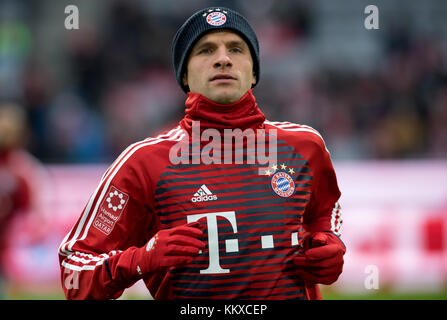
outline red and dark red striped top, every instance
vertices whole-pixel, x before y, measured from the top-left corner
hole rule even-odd
[[[228,106],[220,106],[197,94],[188,94],[186,114],[179,126],[158,136],[133,144],[122,153],[106,172],[91,197],[77,223],[62,242],[59,251],[62,284],[67,298],[79,299],[86,298],[102,299],[119,297],[125,289],[142,277],[154,299],[298,299],[315,298],[315,290],[310,290],[296,274],[292,262],[294,255],[299,254],[304,231],[329,231],[339,235],[341,220],[339,201],[340,193],[329,153],[319,133],[312,128],[287,122],[266,121],[250,90],[239,102]],[[143,246],[158,230],[177,226],[198,220],[203,224],[206,247],[192,263],[186,266],[167,269],[155,274],[139,276],[135,270],[129,270],[133,249]],[[234,137],[225,140],[230,132]],[[197,136],[201,139],[195,144]]]

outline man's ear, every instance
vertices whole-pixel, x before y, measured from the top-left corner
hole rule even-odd
[[[183,75],[182,80],[183,85],[186,87],[188,86],[187,75],[186,71]]]
[[[257,80],[254,70],[253,72],[252,87],[256,84]]]

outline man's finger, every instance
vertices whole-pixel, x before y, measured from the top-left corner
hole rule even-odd
[[[301,279],[312,282],[317,283],[319,282],[319,277],[309,272],[302,270],[297,270],[296,273]]]
[[[315,283],[319,283],[327,285],[334,283],[339,277],[339,273],[331,274],[319,275],[314,273],[307,270],[297,270],[296,273],[298,276],[304,280]]]
[[[166,252],[166,256],[197,256],[199,253],[200,249],[196,247],[191,246],[177,245],[169,245],[167,250]]]
[[[293,260],[294,265],[298,267],[307,267],[309,266],[309,262],[307,261],[305,257],[301,256],[297,257],[296,256]]]
[[[179,245],[190,246],[196,247],[200,249],[204,249],[206,244],[202,241],[194,237],[182,235],[174,235],[170,237],[169,242],[171,244]]]
[[[200,224],[199,224],[195,222],[193,224],[189,224],[184,226],[173,228],[172,232],[171,230],[171,235],[183,235],[197,238],[203,236],[203,232],[200,228]]]
[[[312,248],[306,251],[305,254],[306,259],[310,261],[315,261],[328,258],[339,255],[339,254],[343,255],[343,252],[339,245],[331,244],[329,245],[325,245],[320,247]]]
[[[190,264],[193,260],[193,257],[189,256],[169,256],[164,259],[161,260],[160,265],[162,267],[168,267],[182,265]]]
[[[316,234],[309,239],[309,247],[312,248],[319,247],[327,244],[327,236],[325,233],[321,232],[317,232]]]
[[[328,258],[317,260],[306,260],[307,264],[305,265],[309,267],[320,268],[333,268],[343,264],[343,257],[340,253],[336,255]]]

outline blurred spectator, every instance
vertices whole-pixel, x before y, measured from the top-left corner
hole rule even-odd
[[[23,216],[33,211],[37,213],[42,208],[39,208],[38,189],[45,187],[45,181],[43,181],[41,172],[42,168],[38,161],[23,149],[24,138],[27,130],[24,111],[20,106],[11,104],[2,104],[0,107],[0,283],[3,283],[4,255],[6,249],[10,243],[11,239],[10,228],[14,220],[24,218]],[[42,222],[41,217],[33,217],[34,222]],[[3,293],[3,289],[0,284],[0,299]],[[33,223],[35,227],[43,227],[43,225]],[[39,231],[32,236],[38,237]],[[22,227],[27,228],[23,224]]]
[[[50,152],[51,142],[47,141],[46,132],[52,129],[47,127],[46,120],[48,116],[48,103],[52,96],[52,93],[50,89],[51,85],[48,73],[48,69],[40,63],[36,61],[30,60],[26,65],[25,71],[23,73],[23,104],[26,109],[30,133],[28,136],[28,146],[30,151],[38,158],[44,161],[48,161],[47,156]]]
[[[67,162],[76,163],[102,162],[107,160],[106,156],[108,148],[108,145],[105,139],[105,129],[97,111],[93,110],[89,106],[75,90],[66,90],[56,95],[51,102],[48,108],[46,127],[45,134],[50,145],[46,159],[63,159]]]
[[[381,3],[380,7],[384,15],[380,30],[361,33],[360,39],[370,39],[356,44],[358,28],[353,23],[359,23],[352,10],[357,9],[343,3],[337,6],[299,0],[272,1],[268,0],[257,1],[257,5],[244,1],[193,0],[186,4],[173,1],[132,1],[114,0],[100,5],[92,2],[82,2],[80,30],[63,31],[63,36],[54,45],[54,56],[59,63],[39,58],[43,43],[32,40],[46,38],[46,34],[38,36],[36,30],[61,30],[59,14],[33,2],[9,2],[8,6],[1,7],[0,42],[0,81],[9,85],[0,87],[2,92],[21,97],[30,123],[29,151],[44,162],[68,163],[77,162],[111,162],[127,145],[162,131],[161,123],[174,122],[183,114],[183,93],[176,85],[171,64],[170,41],[183,18],[195,10],[208,5],[223,5],[235,7],[252,21],[259,34],[262,64],[261,77],[265,80],[255,89],[257,98],[267,117],[309,125],[322,132],[334,159],[395,159],[432,157],[447,158],[446,136],[447,118],[445,104],[447,83],[446,48],[442,46],[446,28],[441,15],[431,29],[422,29],[415,22],[410,29],[406,23],[418,14],[418,6],[411,6],[403,13],[386,20],[394,5]],[[364,58],[368,73],[344,57],[342,51],[349,47],[361,62],[366,46],[377,46],[373,59]],[[418,5],[433,16],[438,13],[435,5],[442,1],[432,0]],[[330,50],[330,56],[338,63],[331,65],[324,57],[325,51]],[[91,18],[86,18],[85,10],[91,10]],[[19,12],[36,12],[36,15],[24,15]],[[13,33],[19,42],[10,42]],[[336,18],[336,13],[345,14]]]

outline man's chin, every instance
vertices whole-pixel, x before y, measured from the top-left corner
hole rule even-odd
[[[213,101],[219,104],[231,104],[239,100],[242,96],[239,92],[235,92],[232,90],[218,90],[220,91],[214,93],[209,97],[208,98]]]

